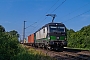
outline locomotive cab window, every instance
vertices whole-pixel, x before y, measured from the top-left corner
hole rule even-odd
[[[50,26],[50,32],[65,32],[65,27],[57,26]]]
[[[65,27],[58,27],[58,31],[63,32],[65,32]]]
[[[45,33],[45,27],[43,30],[43,33]]]
[[[57,27],[55,26],[50,26],[50,32],[57,32]]]

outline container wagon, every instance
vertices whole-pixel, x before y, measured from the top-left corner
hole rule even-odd
[[[28,41],[27,45],[33,46],[34,44],[34,34],[32,34],[28,36]]]

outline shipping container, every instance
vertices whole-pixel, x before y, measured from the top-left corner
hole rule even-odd
[[[34,34],[32,34],[28,36],[28,43],[34,44],[32,43],[34,43]]]

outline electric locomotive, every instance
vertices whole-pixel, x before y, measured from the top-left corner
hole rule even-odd
[[[49,23],[47,24],[34,33],[34,41],[35,39],[34,44],[36,47],[41,47],[46,48],[52,50],[52,49],[59,50],[57,49],[62,49],[62,48],[67,46],[67,37],[66,28],[64,24],[62,23]]]

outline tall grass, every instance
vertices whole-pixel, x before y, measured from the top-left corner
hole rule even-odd
[[[34,50],[36,49],[30,48],[29,48],[21,46],[20,49],[20,53],[17,53],[19,54],[15,56],[10,60],[56,60],[48,56],[44,56],[46,55],[42,53],[39,51]]]

